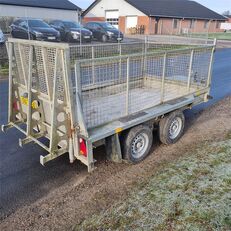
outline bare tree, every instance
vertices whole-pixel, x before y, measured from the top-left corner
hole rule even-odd
[[[228,9],[226,12],[225,10],[222,14],[226,16],[231,15],[231,13]]]

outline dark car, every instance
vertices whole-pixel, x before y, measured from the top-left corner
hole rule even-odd
[[[109,41],[122,41],[123,39],[123,33],[121,32],[109,23],[105,22],[89,22],[85,24],[85,27],[90,30],[93,34],[93,38],[98,39],[96,40],[106,42]]]
[[[18,19],[9,27],[11,27],[11,31],[12,37],[17,38],[24,39],[28,39],[44,41],[60,41],[60,34],[58,31],[51,27],[46,23],[42,20],[38,19]]]
[[[51,22],[50,21],[50,26],[51,26],[60,32],[62,41],[71,42],[91,42],[92,40],[92,32],[87,29],[83,28],[79,23],[73,21],[59,20],[55,20]]]
[[[4,35],[1,29],[0,30],[0,45],[3,45],[4,44],[6,40]]]

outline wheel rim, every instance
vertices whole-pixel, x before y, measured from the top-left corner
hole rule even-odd
[[[141,133],[139,134],[133,139],[132,146],[131,145],[132,149],[132,156],[136,159],[141,158],[145,153],[148,147],[149,143],[149,139],[147,134],[145,133]]]
[[[174,119],[171,124],[169,130],[169,136],[171,140],[172,138],[172,140],[176,138],[177,138],[181,131],[183,123],[181,118],[179,117],[178,117]]]
[[[103,40],[102,38],[103,42],[105,42],[107,41],[107,38],[104,34],[103,36]]]

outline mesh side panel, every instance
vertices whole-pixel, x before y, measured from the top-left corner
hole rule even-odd
[[[48,96],[48,89],[51,90],[50,94],[52,94],[53,85],[55,72],[55,59],[57,48],[51,48],[43,46],[33,45],[33,51],[34,57],[33,55],[32,70],[32,88]],[[21,84],[25,86],[27,85],[28,78],[28,74],[30,45],[15,43],[14,46],[14,51],[15,75],[17,77],[17,81]],[[60,52],[58,52],[58,58],[57,56],[58,63],[56,72],[57,78],[57,95],[58,99],[63,101],[65,96],[64,81],[63,77],[64,73],[63,67],[61,63],[62,58]]]
[[[195,85],[198,87],[205,87],[207,83],[207,79],[209,70],[208,67],[210,63],[211,55],[211,50],[209,49],[205,50],[196,50],[194,54],[193,64],[192,69],[191,84]]]
[[[110,60],[110,63],[106,64],[105,62],[97,62],[94,69],[96,75],[95,77],[96,81],[95,81],[93,85],[92,73],[92,67],[84,65],[84,68],[81,67],[81,80],[83,89],[82,94],[82,102],[84,117],[86,121],[87,127],[94,127],[101,124],[111,121],[117,118],[125,115],[125,108],[126,94],[125,96],[126,88],[126,84],[124,84],[124,80],[119,78],[119,62]],[[121,72],[126,74],[126,69],[125,60],[121,60]],[[87,88],[89,87],[88,83],[94,86],[90,89]],[[111,107],[114,110],[110,110]],[[115,101],[115,96],[117,96]]]
[[[44,67],[44,62],[42,54],[42,47],[37,47],[36,45],[35,49],[36,63],[36,70],[38,82],[38,87],[39,91],[45,94],[48,94],[48,90],[47,87],[45,74]]]
[[[20,84],[25,85],[25,82],[23,74],[23,70],[22,66],[23,64],[21,62],[19,47],[19,44],[15,44],[14,48],[14,52],[15,62],[17,69],[16,67],[18,80]]]
[[[80,78],[82,93],[82,102],[85,121],[88,128],[95,127],[131,114],[137,113],[141,111],[155,106],[167,101],[179,98],[194,92],[206,86],[211,55],[211,48],[205,49],[196,49],[192,61],[192,69],[190,72],[190,65],[192,49],[167,52],[166,57],[164,52],[159,53],[132,55],[117,57],[109,57],[104,59],[84,60],[79,62],[80,72]],[[197,80],[196,85],[194,77],[196,72]],[[165,74],[163,79],[163,72]]]
[[[70,54],[71,64],[73,64],[74,65],[76,60],[80,60],[96,58],[108,57],[133,54],[142,54],[146,52],[159,52],[165,50],[171,50],[175,49],[188,48],[193,46],[189,44],[188,45],[172,44],[161,44],[154,42],[149,42],[145,43],[144,41],[141,42],[125,43],[97,45],[82,45],[70,46]]]
[[[146,76],[153,79],[155,78],[160,80],[162,79],[163,71],[164,56],[162,55],[155,55],[157,56],[151,55],[153,56],[147,56],[146,61]]]

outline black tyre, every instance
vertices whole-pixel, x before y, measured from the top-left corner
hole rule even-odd
[[[108,39],[107,35],[103,35],[102,38],[102,42],[106,43],[108,40]]]
[[[29,40],[36,40],[36,36],[32,35],[34,34],[29,34]]]
[[[123,158],[134,164],[138,163],[145,159],[148,155],[150,151],[153,141],[153,136],[152,131],[148,126],[144,125],[140,125],[131,129],[126,136],[123,143]]]
[[[168,145],[176,143],[182,136],[184,131],[185,122],[185,118],[183,112],[179,111],[175,111],[170,114],[162,119],[161,120],[159,124],[159,137],[161,142]]]
[[[66,36],[66,42],[71,43],[72,43],[73,39],[71,34],[68,33]]]

